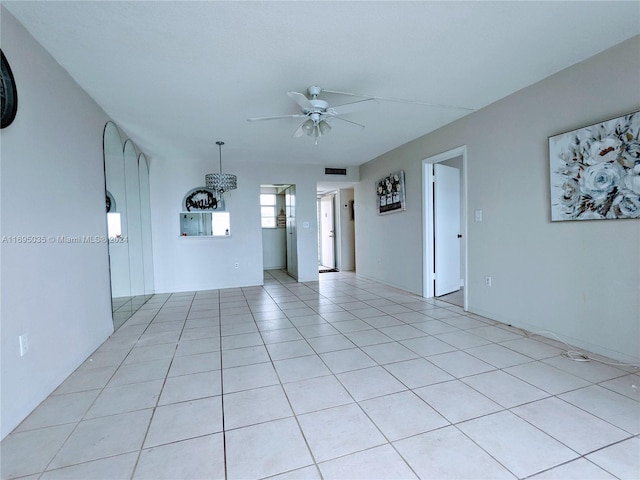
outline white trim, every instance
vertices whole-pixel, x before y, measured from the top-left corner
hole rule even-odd
[[[435,294],[433,285],[434,275],[434,266],[433,262],[434,250],[433,211],[432,205],[433,191],[433,170],[430,166],[462,155],[463,169],[462,175],[463,187],[463,201],[461,207],[463,229],[462,236],[464,259],[464,278],[460,280],[463,285],[468,285],[468,243],[467,239],[468,225],[467,205],[468,201],[467,147],[464,145],[448,151],[426,158],[422,160],[423,197],[423,297],[432,298]],[[464,287],[464,311],[468,310],[468,288]]]

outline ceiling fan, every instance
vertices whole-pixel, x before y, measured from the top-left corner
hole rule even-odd
[[[373,96],[323,89],[318,86],[311,86],[307,88],[308,96],[297,92],[287,92],[287,94],[301,109],[300,113],[295,114],[248,118],[248,121],[274,120],[288,118],[307,118],[294,132],[292,136],[296,138],[303,135],[314,136],[316,145],[319,137],[328,133],[331,129],[330,121],[337,119],[364,128],[364,125],[345,119],[342,115],[358,111],[366,104],[380,100],[424,105],[441,108],[449,108],[473,111],[474,109],[463,107],[391,98]],[[362,98],[360,100],[331,107],[328,102],[318,98],[321,92]]]
[[[341,115],[354,112],[358,110],[365,104],[376,100],[372,97],[366,97],[361,100],[331,107],[327,101],[317,98],[322,91],[329,93],[342,93],[322,89],[317,86],[310,86],[307,90],[309,97],[301,93],[295,92],[287,92],[288,96],[300,106],[301,112],[296,114],[249,118],[248,121],[254,121],[271,120],[287,118],[307,118],[294,132],[292,136],[296,138],[305,134],[309,136],[314,136],[317,144],[318,137],[326,134],[331,130],[331,126],[328,120],[337,119],[364,128],[364,125],[342,118]]]

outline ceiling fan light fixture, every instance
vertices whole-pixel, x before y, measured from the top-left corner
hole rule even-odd
[[[319,127],[320,135],[323,135],[327,133],[331,130],[331,127],[327,121],[323,120],[321,122],[320,120],[318,127]]]
[[[308,135],[312,135],[314,130],[315,124],[313,120],[309,119],[303,123],[302,128],[303,132],[307,134]]]

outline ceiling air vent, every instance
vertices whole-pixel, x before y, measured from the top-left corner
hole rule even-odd
[[[325,168],[325,175],[347,175],[347,169],[345,168]]]

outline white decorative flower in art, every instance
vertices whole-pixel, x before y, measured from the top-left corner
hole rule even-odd
[[[584,170],[580,182],[580,187],[583,194],[588,196],[597,201],[601,201],[605,199],[614,188],[619,185],[620,181],[624,174],[619,164],[615,163],[600,163],[588,167]]]
[[[562,195],[559,199],[563,206],[563,211],[566,213],[573,213],[576,208],[579,204],[581,196],[580,188],[577,181],[573,178],[569,178],[562,186]]]
[[[640,195],[640,174],[636,175],[628,175],[624,177],[624,183],[626,188],[637,195]]]
[[[631,169],[635,168],[640,167],[640,163],[637,164],[635,163],[640,161],[640,142],[635,140],[631,140],[626,143],[622,145],[621,154],[618,160],[622,165],[623,167]]]
[[[590,150],[590,154],[587,158],[589,165],[606,162],[613,162],[617,160],[622,142],[614,138],[608,137],[600,141],[596,141],[591,144]]]
[[[612,205],[612,209],[617,217],[636,218],[640,218],[640,196],[636,194],[622,194],[617,196]]]

